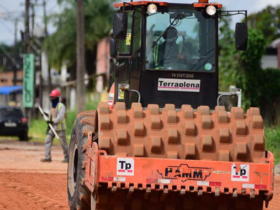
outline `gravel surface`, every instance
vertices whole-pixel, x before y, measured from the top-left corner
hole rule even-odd
[[[12,141],[4,141],[0,140],[0,210],[18,210],[22,209],[37,210],[44,210],[69,209],[67,198],[67,164],[60,162],[63,158],[62,150],[60,146],[54,146],[52,149],[52,157],[53,161],[50,163],[41,163],[40,159],[44,157],[44,144],[39,143]],[[280,210],[280,165],[277,166],[275,166],[275,174],[276,175],[275,180],[274,199],[270,202],[268,210]]]
[[[67,198],[67,164],[61,162],[63,159],[63,153],[60,146],[54,146],[52,149],[52,157],[53,161],[50,163],[41,163],[40,159],[44,157],[44,144],[40,143],[12,141],[1,141],[0,142],[0,210],[48,210],[69,209]]]

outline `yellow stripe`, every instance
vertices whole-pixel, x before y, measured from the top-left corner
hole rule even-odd
[[[155,66],[158,66],[158,53],[159,45],[155,45],[157,46],[154,48],[154,58]]]
[[[64,124],[64,128],[66,131],[66,123],[65,116],[64,118],[61,122],[57,124],[58,128],[58,130],[62,130],[62,122]],[[64,104],[60,103],[58,105],[58,111],[60,111],[60,110],[63,105]]]

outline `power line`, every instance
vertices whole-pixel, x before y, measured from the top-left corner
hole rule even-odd
[[[13,30],[10,29],[2,19],[0,19],[1,20],[3,25],[10,33],[14,33]]]
[[[8,12],[9,12],[8,9],[1,4],[0,3],[0,7]]]
[[[2,14],[12,14],[19,13],[23,13],[23,11],[9,11],[7,12],[2,12]]]
[[[14,20],[20,17],[16,14],[20,14],[21,17],[23,15],[23,11],[19,11],[15,10],[13,11],[9,11],[6,7],[1,4],[0,3],[0,8],[1,8],[7,12],[0,12],[2,15],[5,15],[3,18],[7,20],[9,20],[16,21]],[[17,17],[14,16],[16,15]]]

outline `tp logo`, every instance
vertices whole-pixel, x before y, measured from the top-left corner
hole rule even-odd
[[[240,164],[238,167],[236,164],[232,164],[231,171],[231,181],[244,181],[248,182],[249,180],[249,164]]]
[[[134,159],[130,158],[117,158],[117,175],[134,176]]]

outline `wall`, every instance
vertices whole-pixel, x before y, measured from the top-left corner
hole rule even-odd
[[[16,102],[18,106],[22,108],[22,94],[20,93],[21,94],[5,95],[0,95],[0,106],[5,106],[9,105],[9,102],[14,101],[12,102]]]
[[[106,37],[99,42],[97,49],[97,56],[96,73],[99,74],[106,73],[107,75],[107,80],[109,79],[110,67],[110,37]],[[96,91],[99,93],[103,92],[104,88],[105,88],[103,84],[103,79],[101,76],[97,78],[96,87]]]
[[[277,55],[265,55],[262,60],[262,69],[273,68],[278,68],[278,62]]]
[[[0,86],[13,86],[13,79],[14,75],[13,72],[2,72],[4,73],[0,73]],[[17,80],[21,80],[22,81],[23,77],[23,72],[22,70],[17,72]],[[17,85],[20,86],[22,85],[22,82],[21,82],[17,82]]]
[[[273,68],[277,69],[278,67],[280,70],[280,38],[278,39],[277,39],[267,46],[265,54],[262,60],[262,68],[264,69],[269,68]]]
[[[261,109],[261,114],[263,118],[266,125],[271,126],[273,125],[276,126],[280,125],[280,98],[276,99],[274,102],[275,103],[270,104],[269,103],[265,109]]]

